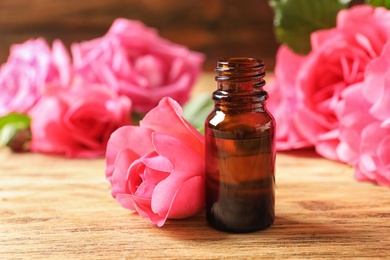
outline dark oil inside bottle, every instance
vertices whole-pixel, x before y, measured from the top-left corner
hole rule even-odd
[[[220,60],[216,69],[217,90],[213,92],[214,107],[205,122],[206,154],[206,219],[211,226],[224,231],[239,233],[250,232],[266,228],[274,222],[275,189],[274,167],[275,153],[274,139],[275,127],[275,120],[266,108],[267,92],[262,88],[265,84],[265,65],[261,60],[240,57]]]
[[[240,233],[256,231],[266,228],[272,224],[274,220],[274,210],[275,200],[274,187],[275,183],[274,174],[274,158],[272,149],[272,134],[261,136],[256,138],[230,139],[216,137],[214,131],[210,130],[206,134],[206,177],[206,217],[209,224],[214,227],[221,230],[231,232]]]

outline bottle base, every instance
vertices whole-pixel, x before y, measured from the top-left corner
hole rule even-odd
[[[269,220],[271,221],[266,223],[262,223],[261,225],[252,226],[248,227],[230,227],[221,223],[214,221],[210,219],[206,219],[209,226],[217,230],[229,233],[238,233],[236,234],[243,233],[251,233],[267,229],[272,226],[274,222],[274,218]]]

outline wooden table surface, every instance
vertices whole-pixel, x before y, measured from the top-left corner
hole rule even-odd
[[[248,234],[230,234],[214,230],[207,225],[203,213],[187,220],[170,220],[161,228],[155,227],[137,215],[120,207],[110,194],[110,187],[104,176],[105,166],[104,159],[85,160],[79,159],[69,159],[38,154],[14,154],[4,148],[0,153],[0,259],[146,259],[150,258],[173,259],[209,259],[274,258],[278,259],[293,258],[297,259],[318,258],[381,258],[390,257],[390,189],[356,181],[353,177],[353,169],[348,166],[323,159],[311,151],[299,151],[288,153],[278,153],[276,164],[276,219],[274,225],[266,230]]]

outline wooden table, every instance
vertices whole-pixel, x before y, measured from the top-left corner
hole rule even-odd
[[[299,259],[306,258],[384,258],[390,256],[390,189],[356,181],[353,177],[353,169],[348,166],[323,159],[311,151],[302,151],[290,153],[278,153],[277,158],[276,219],[274,225],[266,230],[248,234],[230,234],[217,231],[206,225],[204,213],[185,220],[170,220],[161,228],[155,227],[137,215],[120,207],[110,194],[110,187],[104,176],[105,166],[104,159],[85,160],[77,159],[69,159],[38,154],[13,154],[8,149],[0,151],[0,259],[146,259],[150,258],[173,259],[207,259],[274,258],[278,259],[293,258]]]

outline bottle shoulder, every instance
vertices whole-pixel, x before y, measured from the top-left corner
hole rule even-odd
[[[214,135],[218,135],[223,138],[254,138],[259,137],[265,135],[270,135],[274,133],[275,121],[271,114],[266,111],[260,112],[231,113],[225,113],[222,111],[212,111],[209,115],[205,123],[205,131],[210,133],[211,131]]]

